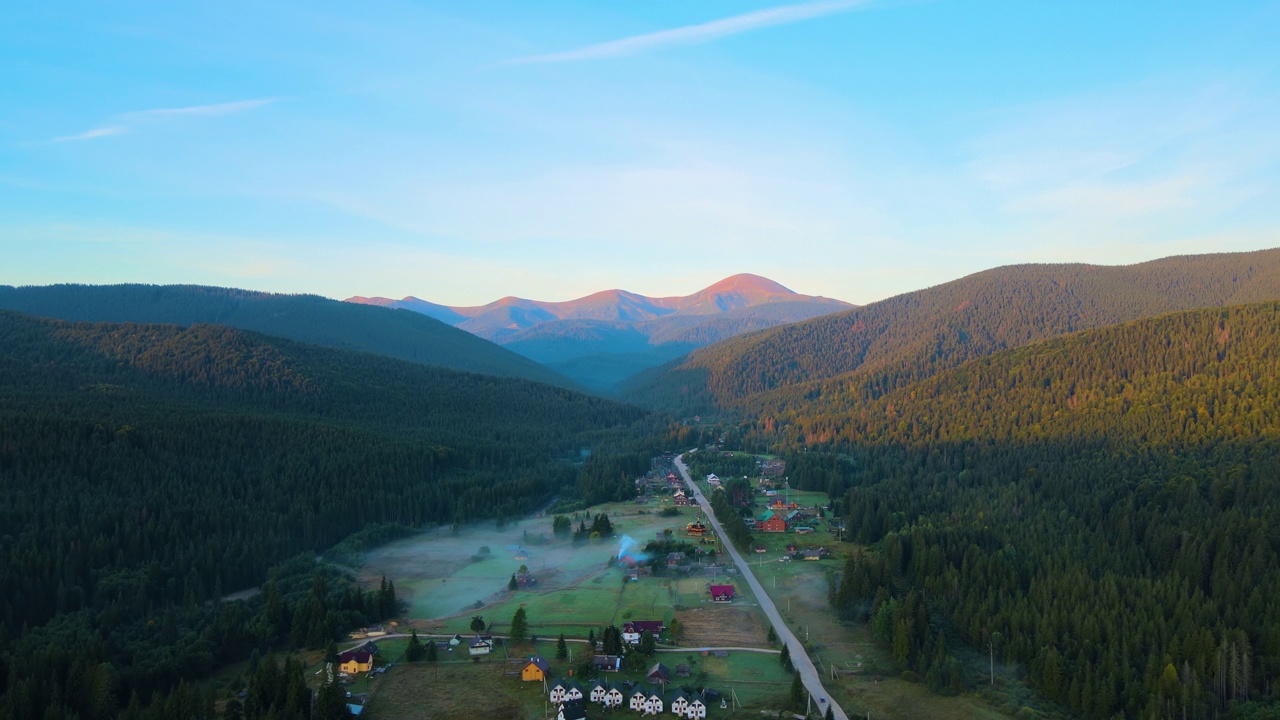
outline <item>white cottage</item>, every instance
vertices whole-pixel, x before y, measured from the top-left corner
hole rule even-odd
[[[670,712],[677,716],[683,717],[688,705],[688,699],[683,691],[677,691],[675,696],[670,705]]]
[[[695,694],[690,698],[685,710],[684,716],[690,720],[701,720],[707,717],[707,708],[700,695]]]
[[[644,715],[656,715],[662,713],[664,708],[664,703],[662,695],[656,691],[652,691],[646,699]]]
[[[596,703],[603,703],[607,693],[607,684],[602,681],[597,680],[590,685],[588,696],[591,702]]]
[[[642,686],[637,686],[632,692],[629,698],[628,706],[631,710],[643,713],[646,708],[648,697],[646,690]]]
[[[549,687],[549,700],[551,704],[557,705],[561,703],[565,700],[565,695],[567,690],[567,686],[563,679],[559,679]]]
[[[610,683],[606,692],[603,702],[606,708],[617,708],[622,706],[624,701],[624,695],[619,687],[616,683]]]

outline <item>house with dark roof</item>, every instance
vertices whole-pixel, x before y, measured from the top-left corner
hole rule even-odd
[[[624,693],[617,683],[611,682],[608,687],[603,702],[606,708],[614,708],[621,707],[624,701]]]
[[[637,685],[631,692],[628,697],[628,706],[631,710],[644,713],[648,699],[648,693],[646,688],[641,685]]]
[[[342,653],[339,656],[339,670],[344,673],[353,674],[372,670],[373,664],[373,656],[370,652],[362,650],[355,650]]]
[[[579,699],[567,700],[561,703],[557,715],[557,720],[585,720],[586,716],[585,703],[580,697]]]
[[[622,639],[626,642],[634,645],[639,644],[642,632],[648,631],[656,639],[664,628],[663,622],[659,619],[654,621],[630,621],[624,624],[622,630]]]
[[[689,664],[685,664],[677,664],[675,668],[675,674],[677,678],[687,678],[691,677],[691,668]]]
[[[494,644],[492,638],[488,636],[477,636],[468,643],[468,651],[471,656],[475,656],[486,655],[490,653]]]
[[[664,685],[670,681],[670,672],[666,665],[659,662],[653,665],[648,671],[646,675],[646,680],[651,683],[660,683]]]
[[[546,679],[547,674],[549,670],[549,663],[544,659],[535,656],[528,660],[521,669],[521,680],[527,682],[540,682]]]
[[[690,720],[701,720],[707,717],[707,707],[704,700],[700,694],[694,694],[689,697],[684,716]]]
[[[597,671],[606,672],[619,672],[621,668],[622,657],[618,655],[593,655],[592,663]]]

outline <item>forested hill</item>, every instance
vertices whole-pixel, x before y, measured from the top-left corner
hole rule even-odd
[[[425,364],[506,377],[519,377],[567,387],[574,385],[561,375],[518,354],[422,314],[409,311],[346,303],[311,295],[288,295],[192,285],[163,286],[129,284],[104,286],[66,285],[16,287],[0,286],[0,308],[40,316],[76,321],[188,324],[205,323],[225,325],[323,346],[364,351]]]
[[[1280,248],[1258,252],[1175,257],[1124,267],[1081,265],[1019,265],[982,272],[939,286],[898,296],[849,311],[738,337],[696,351],[683,360],[637,376],[628,385],[623,397],[653,406],[692,411],[750,405],[752,397],[779,388],[815,382],[802,391],[807,395],[822,391],[816,382],[850,374],[843,386],[872,398],[980,356],[1073,332],[1181,310],[1246,303],[1280,298]],[[767,400],[764,405],[776,408],[776,400]]]
[[[0,311],[0,522],[0,587],[22,590],[0,594],[0,666],[10,645],[25,648],[23,634],[54,619],[82,642],[54,644],[50,652],[75,654],[115,666],[127,691],[167,687],[179,677],[197,677],[228,658],[215,636],[183,637],[191,629],[159,622],[166,611],[187,617],[223,593],[259,585],[269,567],[296,554],[318,552],[371,523],[393,522],[411,526],[525,514],[580,481],[580,450],[619,440],[644,419],[638,409],[548,385],[431,367],[364,353],[316,347],[221,326],[69,323]],[[63,661],[49,661],[54,685],[69,670]]]
[[[788,466],[793,483],[835,492],[853,539],[874,549],[851,560],[832,602],[846,617],[866,619],[892,647],[895,658],[933,684],[958,672],[942,637],[958,638],[1019,667],[1040,691],[1079,717],[1274,717],[1280,704],[1280,539],[1280,302],[1171,314],[1055,339],[982,358],[867,402],[825,396],[805,409],[757,422],[757,436],[789,449]],[[1267,704],[1244,712],[1245,701]]]

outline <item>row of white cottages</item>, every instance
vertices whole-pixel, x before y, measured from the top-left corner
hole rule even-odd
[[[706,717],[707,707],[701,693],[687,693],[681,690],[676,690],[668,705],[665,698],[667,693],[660,689],[638,685],[631,691],[625,691],[615,682],[594,681],[588,688],[585,698],[608,709],[619,708],[625,704],[629,709],[644,715],[657,715],[667,711],[676,716],[693,720],[701,720]],[[550,687],[549,698],[552,703],[560,706],[557,720],[582,720],[585,716],[585,700],[582,686],[575,681],[565,682],[561,679]]]

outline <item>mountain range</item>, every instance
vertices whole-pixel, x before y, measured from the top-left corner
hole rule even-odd
[[[738,274],[725,279],[689,296],[650,297],[622,290],[608,290],[565,302],[549,302],[507,297],[482,306],[458,307],[439,305],[412,296],[397,300],[379,297],[351,297],[346,302],[416,311],[485,338],[538,362],[590,388],[606,390],[639,371],[679,357],[696,348],[748,332],[816,317],[854,307],[838,300],[799,294],[769,279],[751,274]]]
[[[869,399],[991,353],[1075,332],[1178,311],[1280,299],[1280,248],[1253,252],[1172,257],[1128,266],[1103,266],[1080,264],[1004,266],[842,312],[737,337],[695,351],[687,357],[643,373],[627,382],[620,396],[647,405],[694,412],[734,408],[760,411],[805,404],[824,394],[840,394],[849,400]]]

